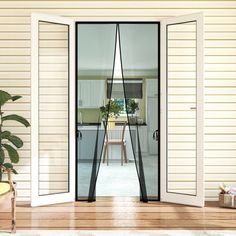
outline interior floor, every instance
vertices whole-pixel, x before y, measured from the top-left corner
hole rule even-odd
[[[144,203],[140,202],[138,198],[127,198],[123,197],[109,198],[98,197],[96,202],[91,203],[85,202],[78,202],[59,204],[41,207],[30,207],[30,204],[17,204],[17,229],[23,229],[27,230],[36,229],[57,229],[61,230],[76,229],[84,230],[95,229],[112,229],[116,230],[129,229],[144,229],[148,230],[152,229],[156,230],[161,229],[199,229],[203,230],[208,229],[236,229],[236,214],[235,209],[219,208],[218,202],[207,202],[206,207],[202,208],[173,204],[158,202],[152,202]],[[5,230],[9,230],[11,216],[10,209],[5,208],[0,210],[0,231]]]
[[[96,186],[96,196],[109,197],[140,197],[140,187],[139,180],[135,163],[133,159],[121,165],[120,159],[110,160],[108,166],[107,163],[101,163],[100,166]],[[144,168],[145,183],[147,190],[147,195],[154,200],[158,200],[159,187],[158,174],[159,176],[158,169],[159,169],[158,164],[157,155],[143,155],[142,160]],[[85,197],[87,196],[88,187],[90,183],[90,178],[88,178],[88,173],[91,173],[92,169],[90,168],[92,167],[91,163],[81,162],[79,165],[78,177],[80,181],[80,189],[82,189]]]
[[[96,196],[118,196],[116,197],[122,196],[126,197],[131,196],[139,196],[139,184],[138,180],[137,173],[134,161],[130,161],[122,166],[120,162],[118,160],[116,161],[110,162],[108,166],[106,163],[101,163],[97,181],[96,188]]]

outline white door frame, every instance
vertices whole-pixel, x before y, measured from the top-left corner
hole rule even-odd
[[[72,201],[75,201],[75,160],[76,156],[75,149],[76,136],[75,103],[75,78],[74,74],[75,70],[75,22],[85,21],[89,22],[102,21],[110,22],[111,20],[119,22],[122,20],[128,21],[141,20],[138,18],[118,19],[114,17],[101,19],[101,16],[95,19],[87,18],[73,20],[66,18],[44,14],[34,13],[32,14],[31,29],[31,72],[32,78],[31,83],[31,121],[32,125],[31,132],[31,154],[32,158],[31,165],[31,205],[34,206]],[[202,43],[203,33],[203,17],[201,13],[184,16],[176,17],[166,20],[162,20],[157,18],[147,19],[142,19],[143,22],[160,22],[161,30],[161,86],[160,90],[161,94],[161,138],[161,152],[159,158],[161,158],[161,182],[161,201],[180,203],[184,204],[200,206],[204,206],[204,197],[203,158],[203,68],[203,47]],[[45,21],[57,23],[66,24],[70,26],[70,83],[70,102],[69,106],[70,112],[70,175],[69,192],[65,193],[39,196],[38,185],[38,141],[38,117],[38,21]],[[190,199],[184,195],[174,194],[167,193],[166,188],[166,104],[166,72],[162,69],[166,67],[166,50],[166,35],[162,33],[166,24],[189,21],[189,19],[197,19],[197,43],[198,53],[197,64],[200,65],[197,71],[197,121],[197,155],[198,159],[197,166],[199,174],[197,178],[197,195],[195,199]]]
[[[31,205],[34,206],[59,203],[63,202],[74,201],[75,199],[75,128],[76,121],[75,120],[75,24],[74,20],[62,17],[38,13],[32,13],[31,18]],[[42,21],[52,23],[68,25],[69,29],[69,92],[70,96],[69,101],[69,111],[70,115],[69,130],[69,191],[66,193],[61,193],[45,195],[39,196],[39,170],[38,166],[39,156],[39,147],[38,143],[39,125],[38,117],[39,113],[39,95],[38,90],[39,82],[39,64],[38,66],[39,60],[38,59],[39,53],[38,46],[39,40],[39,21]]]
[[[204,65],[203,60],[203,13],[198,13],[196,14],[187,15],[183,16],[175,17],[161,21],[161,157],[161,201],[170,202],[189,205],[200,206],[200,207],[204,206],[204,165],[203,160],[204,142],[203,137],[204,139],[203,108],[203,65]],[[166,88],[167,90],[166,55],[167,52],[166,47],[167,47],[166,42],[166,29],[167,25],[187,22],[196,21],[197,23],[197,73],[197,80],[196,84],[197,88],[196,92],[197,96],[196,107],[197,113],[196,117],[197,127],[196,149],[197,163],[196,192],[196,196],[187,195],[185,194],[171,193],[167,191],[167,172],[166,168],[167,162],[167,130],[166,126],[167,112],[166,106],[167,100]]]

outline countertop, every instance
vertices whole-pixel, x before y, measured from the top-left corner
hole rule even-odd
[[[78,127],[83,126],[99,126],[102,124],[100,123],[94,123],[96,122],[92,123],[94,122],[88,123],[84,122],[86,123],[84,123],[80,124],[82,123],[77,123],[77,126],[80,126]],[[121,122],[117,122],[116,121],[115,126],[121,126],[124,124]],[[137,124],[139,126],[147,126],[147,124],[145,123],[141,123],[143,124]],[[131,124],[129,125],[132,126],[136,126],[136,124]]]

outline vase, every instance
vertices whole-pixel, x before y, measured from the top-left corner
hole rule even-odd
[[[132,124],[136,124],[137,120],[137,117],[135,116],[130,116],[129,119],[129,123]]]
[[[115,123],[116,119],[114,117],[110,117],[109,119],[108,117],[108,129],[114,129],[115,127]]]

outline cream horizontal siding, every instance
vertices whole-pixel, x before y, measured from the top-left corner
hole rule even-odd
[[[130,19],[135,20],[155,20],[178,15],[200,12],[204,12],[205,16],[205,112],[205,176],[206,200],[212,200],[217,198],[218,188],[218,183],[222,181],[232,185],[236,184],[236,82],[236,1],[100,1],[0,1],[0,87],[14,94],[20,94],[25,96],[13,105],[7,105],[6,110],[10,113],[16,111],[30,120],[30,16],[31,12],[38,12],[59,15],[81,20],[122,20]],[[26,146],[20,151],[21,160],[17,168],[20,174],[14,177],[18,184],[18,200],[30,200],[30,130],[9,122],[10,129],[23,137]],[[191,184],[182,182],[183,175],[192,174],[191,159],[182,154],[177,161],[173,158],[171,167],[178,173],[179,183],[175,183],[175,189],[185,191]],[[172,67],[176,70],[183,70],[182,62],[193,64],[191,56],[180,57],[176,55],[171,57]],[[189,78],[191,71],[186,71],[183,78],[180,72],[177,86],[192,86],[192,82]],[[64,70],[60,65],[65,63],[66,58],[60,55],[60,49],[55,66]],[[172,45],[174,54],[182,53],[180,48],[184,45],[180,42]],[[46,78],[56,76],[48,72],[49,66],[45,65],[43,69],[47,72],[41,75]],[[63,102],[63,98],[55,88],[54,93],[54,100]],[[175,125],[192,125],[190,121],[174,121]],[[44,61],[49,63],[55,61],[54,57],[45,56]],[[63,75],[59,72],[54,79],[65,79],[67,74]],[[51,36],[50,26],[44,34],[45,39]],[[191,93],[187,95],[189,103],[194,102],[194,97]],[[46,47],[53,47],[54,43],[47,44],[41,43],[47,53]],[[187,42],[183,47],[188,47],[190,53],[192,49],[191,42]],[[61,119],[65,118],[63,110],[57,112]],[[43,109],[51,109],[51,104],[46,104],[46,98]],[[53,85],[51,79],[48,84],[48,91]],[[183,98],[179,96],[174,101],[179,103]],[[49,125],[53,129],[60,123]],[[53,110],[47,116],[54,117]],[[60,47],[67,43],[62,40]],[[179,106],[175,108],[172,109],[183,109]],[[186,135],[185,140],[191,137]],[[47,183],[43,187],[47,189]],[[180,168],[180,164],[185,166]],[[58,185],[54,185],[56,190]]]

